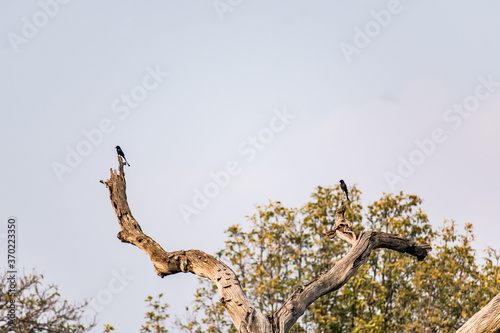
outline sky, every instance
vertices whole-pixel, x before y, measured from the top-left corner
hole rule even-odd
[[[46,283],[58,284],[62,297],[76,302],[88,298],[100,320],[99,333],[104,323],[112,323],[118,332],[137,332],[144,319],[146,296],[163,293],[172,315],[183,315],[199,283],[194,275],[179,274],[160,279],[144,252],[115,238],[119,230],[106,187],[98,181],[108,179],[110,170],[118,165],[114,146],[121,145],[131,166],[126,171],[128,202],[143,230],[167,250],[198,249],[213,254],[224,246],[224,230],[236,222],[244,225],[256,206],[275,199],[292,208],[307,202],[317,186],[336,186],[341,179],[360,188],[365,206],[386,193],[415,193],[424,200],[423,207],[433,226],[439,227],[445,219],[454,219],[461,230],[467,221],[474,224],[479,258],[488,245],[499,250],[500,214],[500,26],[498,1],[299,1],[295,0],[135,1],[111,1],[28,0],[0,2],[0,146],[4,159],[0,166],[0,258],[6,258],[8,218],[14,217],[17,224],[17,270],[44,273]]]

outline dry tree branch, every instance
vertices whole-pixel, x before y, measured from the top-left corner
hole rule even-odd
[[[276,332],[287,332],[305,311],[310,304],[320,297],[333,291],[340,289],[357,271],[361,266],[365,264],[372,250],[379,248],[384,248],[410,254],[416,257],[420,261],[424,259],[431,250],[431,246],[427,245],[419,245],[415,242],[398,235],[389,234],[383,232],[365,231],[358,235],[353,232],[349,221],[345,220],[344,215],[346,208],[345,203],[336,211],[336,223],[333,230],[326,234],[331,238],[336,236],[352,245],[352,247],[346,255],[341,259],[327,272],[322,274],[316,279],[301,287],[292,294],[276,312],[274,316],[274,321],[278,329]]]
[[[219,289],[221,296],[221,300],[234,324],[241,333],[286,333],[300,317],[311,303],[320,297],[342,287],[367,260],[372,250],[379,248],[384,248],[410,254],[419,260],[423,260],[431,249],[430,245],[420,245],[399,235],[388,234],[383,232],[365,231],[358,235],[353,232],[349,221],[345,220],[344,215],[346,207],[344,203],[336,212],[336,227],[327,234],[330,238],[337,237],[352,245],[350,251],[327,272],[295,291],[272,316],[267,317],[252,305],[242,289],[240,284],[234,272],[229,266],[200,250],[174,251],[170,252],[165,250],[155,241],[143,232],[140,226],[133,216],[127,202],[124,166],[122,159],[118,155],[119,165],[119,173],[112,169],[110,179],[106,181],[101,181],[109,189],[110,199],[121,228],[117,236],[121,241],[135,245],[148,254],[155,268],[156,273],[161,277],[182,272],[189,272],[210,279]]]
[[[242,332],[271,332],[269,322],[265,315],[253,307],[244,292],[235,274],[229,266],[200,250],[174,251],[170,252],[165,250],[155,241],[143,232],[140,226],[133,216],[129,207],[126,194],[126,185],[123,161],[118,156],[119,164],[119,173],[111,169],[111,175],[109,180],[100,182],[106,185],[110,193],[110,199],[121,228],[117,236],[121,241],[135,245],[148,254],[155,268],[156,274],[162,277],[182,272],[189,272],[210,279],[218,288],[221,294],[221,301],[224,305],[235,326]]]

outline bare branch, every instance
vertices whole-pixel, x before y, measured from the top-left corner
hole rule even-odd
[[[278,332],[287,332],[304,312],[309,305],[320,297],[333,291],[340,289],[357,271],[367,260],[372,250],[379,248],[386,248],[415,256],[419,260],[423,260],[431,249],[430,245],[420,245],[399,235],[394,235],[381,232],[367,231],[363,232],[359,235],[354,234],[349,221],[345,220],[344,215],[346,207],[343,203],[336,213],[336,224],[334,230],[328,234],[332,238],[336,236],[352,245],[351,249],[343,258],[336,262],[333,268],[319,277],[295,291],[274,314],[274,320],[278,328]]]
[[[140,226],[133,216],[127,202],[124,166],[122,159],[118,155],[119,167],[119,173],[112,169],[110,179],[106,181],[100,181],[109,189],[111,202],[120,225],[121,229],[117,236],[121,241],[135,245],[148,254],[155,268],[156,273],[161,277],[182,272],[189,272],[210,279],[219,289],[221,296],[221,300],[233,322],[240,332],[247,333],[286,333],[304,312],[309,305],[320,297],[342,287],[367,260],[372,250],[378,248],[386,248],[416,256],[419,260],[423,260],[431,249],[430,245],[420,245],[399,235],[394,235],[381,232],[366,231],[357,236],[352,230],[351,223],[344,218],[346,208],[344,204],[337,210],[335,228],[327,234],[331,239],[336,236],[352,245],[351,250],[341,259],[336,263],[332,269],[295,291],[273,315],[268,318],[261,312],[253,307],[244,292],[234,272],[229,266],[200,250],[165,251],[157,242],[143,232]]]
[[[139,224],[132,215],[127,200],[124,167],[122,159],[118,156],[119,164],[119,173],[111,169],[111,175],[109,180],[101,181],[109,190],[111,202],[120,225],[121,229],[117,236],[121,241],[135,245],[148,254],[155,268],[156,273],[161,277],[182,272],[189,272],[210,279],[219,289],[221,296],[221,300],[233,322],[240,332],[271,332],[271,325],[266,316],[252,306],[245,294],[235,274],[229,266],[200,250],[175,251],[171,252],[166,251],[155,241],[143,232]]]

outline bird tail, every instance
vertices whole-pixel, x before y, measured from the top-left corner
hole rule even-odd
[[[130,166],[130,165],[127,160],[124,156],[121,156],[125,162],[127,166],[131,167]]]

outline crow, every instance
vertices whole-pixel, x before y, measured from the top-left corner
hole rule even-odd
[[[126,161],[125,155],[120,147],[121,146],[118,146],[114,147],[116,148],[117,154],[123,158],[128,166],[130,167],[130,165],[127,160]]]
[[[341,188],[345,193],[348,201],[350,201],[348,196],[348,192],[347,187],[344,181],[345,180],[340,180],[340,186]]]

